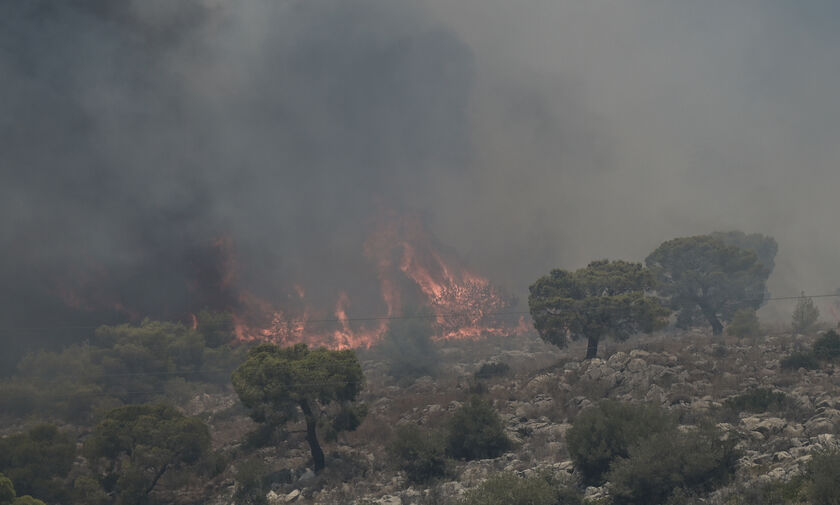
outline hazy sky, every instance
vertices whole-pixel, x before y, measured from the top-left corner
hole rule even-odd
[[[247,274],[269,285],[301,280],[325,291],[369,277],[360,248],[374,215],[386,208],[424,213],[434,233],[480,270],[517,294],[550,268],[578,268],[599,257],[641,260],[665,239],[731,228],[772,235],[780,242],[776,271],[769,282],[773,294],[832,292],[840,283],[835,261],[840,241],[833,227],[840,212],[838,156],[840,127],[840,37],[833,2],[593,0],[240,0],[63,0],[33,0],[0,4],[0,190],[3,302],[7,318],[28,311],[40,290],[101,275],[116,289],[136,291],[150,301],[145,308],[176,302],[187,294],[163,288],[194,276],[197,250],[221,235],[236,243]]]

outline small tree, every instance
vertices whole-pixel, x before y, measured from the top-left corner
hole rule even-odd
[[[162,476],[171,468],[196,462],[209,450],[210,438],[208,428],[198,419],[185,416],[172,407],[158,404],[143,404],[120,407],[108,412],[86,443],[85,448],[89,458],[105,458],[109,473],[117,477],[114,490],[121,504],[144,504]]]
[[[663,243],[645,259],[646,263],[656,275],[659,282],[657,289],[661,295],[668,297],[671,308],[679,311],[677,321],[680,326],[688,326],[694,323],[699,314],[709,322],[715,335],[720,335],[724,329],[721,321],[730,321],[736,311],[743,308],[758,309],[763,302],[766,290],[765,283],[771,270],[761,263],[753,251],[740,248],[708,235],[672,239]]]
[[[324,455],[317,437],[316,428],[322,413],[318,411],[333,403],[340,404],[338,412],[322,412],[335,419],[338,413],[343,421],[340,425],[333,424],[336,429],[355,429],[360,421],[351,404],[357,397],[363,387],[364,377],[356,355],[350,350],[334,351],[323,348],[311,350],[304,344],[284,348],[271,344],[262,344],[252,349],[247,360],[231,375],[235,390],[255,421],[279,428],[302,413],[306,424],[306,438],[312,454],[315,472],[322,470],[325,465]]]
[[[806,333],[813,329],[819,318],[819,311],[812,298],[807,296],[802,292],[793,311],[792,318],[792,328],[794,333]]]
[[[655,298],[646,295],[646,291],[654,287],[654,276],[640,264],[621,261],[600,260],[591,263],[585,268],[572,272],[556,269],[530,286],[529,306],[535,327],[543,340],[563,348],[569,340],[587,339],[586,360],[596,357],[599,342],[602,337],[610,336],[618,340],[624,340],[635,333],[652,331],[663,324],[668,312]]]

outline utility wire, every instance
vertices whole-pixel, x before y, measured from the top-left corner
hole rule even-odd
[[[388,316],[373,316],[338,318],[306,319],[297,319],[290,316],[289,321],[296,324],[312,324],[351,322],[387,321],[394,320],[429,319],[479,316],[486,317],[503,317],[529,315],[531,311],[502,311],[494,312],[468,311],[448,313],[427,314]],[[0,327],[0,333],[6,333],[16,331],[33,331],[67,329],[96,329],[106,325],[52,325],[48,326],[32,326]],[[802,294],[794,296],[788,296],[732,300],[732,303],[748,303],[793,300],[803,298]],[[817,298],[840,297],[840,293],[832,294],[805,295],[804,298]],[[207,327],[223,327],[224,323],[217,325],[201,325]]]

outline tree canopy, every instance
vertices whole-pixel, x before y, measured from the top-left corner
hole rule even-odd
[[[663,323],[669,311],[660,305],[657,299],[646,294],[654,285],[654,277],[642,264],[630,262],[601,260],[592,262],[586,267],[573,272],[557,269],[537,280],[530,288],[529,309],[541,339],[563,348],[569,340],[588,339],[586,359],[596,357],[599,340],[606,335],[621,341],[636,333],[652,331]]]
[[[778,251],[778,245],[775,238],[756,233],[752,234],[747,234],[741,231],[718,232],[710,233],[710,237],[720,240],[728,245],[736,246],[742,249],[754,252],[760,262],[771,274],[774,269],[775,265],[775,257]]]
[[[24,432],[0,438],[0,471],[13,482],[17,493],[36,496],[49,501],[62,501],[61,487],[57,482],[69,473],[76,455],[75,439],[66,433],[59,431],[56,426],[48,424],[40,424]]]
[[[284,348],[271,344],[263,344],[255,347],[250,351],[248,359],[233,372],[232,379],[235,390],[255,421],[278,427],[302,414],[306,424],[306,438],[311,450],[316,473],[325,467],[324,455],[317,437],[316,429],[321,413],[331,418],[335,429],[356,429],[359,419],[351,404],[362,390],[364,379],[360,364],[354,352],[350,350],[333,351],[324,348],[310,349],[304,344]],[[339,407],[329,412],[317,412],[333,403]]]
[[[677,324],[683,327],[689,326],[702,316],[711,324],[714,334],[721,334],[723,329],[722,321],[730,321],[738,309],[747,308],[757,309],[763,302],[766,290],[765,283],[771,271],[760,262],[755,252],[725,242],[708,234],[674,239],[664,242],[646,258],[645,262],[658,278],[658,293],[668,298],[671,308],[678,311]]]
[[[185,416],[172,407],[160,404],[142,404],[120,407],[110,411],[85,443],[86,454],[93,459],[107,458],[108,473],[116,479],[113,490],[120,504],[140,504],[145,503],[161,477],[171,468],[197,462],[207,453],[210,445],[209,429],[199,419]]]

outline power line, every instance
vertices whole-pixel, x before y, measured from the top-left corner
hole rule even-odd
[[[452,318],[477,316],[486,317],[500,317],[529,315],[530,311],[523,310],[519,311],[500,311],[496,312],[466,311],[460,312],[390,316],[372,316],[337,318],[299,319],[291,317],[287,321],[296,324],[311,324],[382,321],[400,320],[423,319]],[[28,326],[6,327],[0,328],[0,332],[53,330],[66,329],[96,329],[107,325],[51,325],[49,326]],[[801,295],[763,298],[756,298],[733,300],[730,303],[749,303],[794,300],[804,297]],[[805,298],[819,298],[840,297],[840,292],[831,294],[804,295]],[[204,325],[204,326],[215,327],[221,327],[227,325],[224,323]]]

